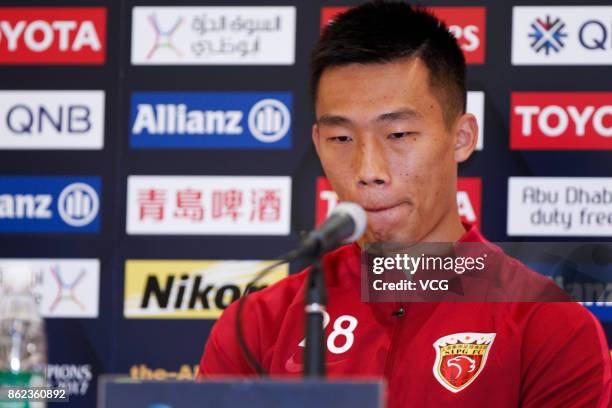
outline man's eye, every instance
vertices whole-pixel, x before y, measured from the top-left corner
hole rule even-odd
[[[336,136],[334,137],[330,137],[329,140],[333,142],[338,142],[343,143],[348,142],[352,140],[349,136]]]
[[[396,132],[388,135],[388,138],[391,139],[399,139],[407,137],[415,134],[415,132]]]

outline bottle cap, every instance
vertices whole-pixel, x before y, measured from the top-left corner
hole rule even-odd
[[[19,293],[30,292],[32,285],[32,278],[33,274],[31,269],[27,264],[21,263],[7,263],[0,267],[0,273],[2,286],[4,290],[7,290],[13,293]]]

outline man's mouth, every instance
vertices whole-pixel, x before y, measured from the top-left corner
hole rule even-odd
[[[392,210],[400,206],[410,204],[406,202],[399,202],[399,203],[388,205],[383,205],[365,206],[363,207],[366,212],[373,213],[381,213],[387,211]]]
[[[369,222],[372,223],[377,224],[381,222],[397,222],[399,217],[405,214],[405,210],[410,207],[411,203],[404,201],[398,203],[389,205],[380,205],[364,206]]]
[[[395,204],[393,205],[385,206],[365,207],[364,206],[365,211],[370,212],[376,213],[386,211],[395,207],[399,205],[400,204]]]

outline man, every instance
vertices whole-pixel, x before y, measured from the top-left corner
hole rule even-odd
[[[359,203],[367,211],[368,227],[358,244],[342,247],[325,257],[323,262],[329,301],[326,320],[327,370],[329,376],[384,376],[388,383],[388,407],[609,407],[612,383],[611,364],[601,327],[586,309],[574,303],[450,303],[366,303],[360,301],[360,248],[369,243],[486,242],[475,227],[461,225],[456,205],[457,164],[468,159],[475,147],[478,126],[473,115],[466,113],[465,60],[455,39],[434,16],[401,3],[377,2],[363,5],[341,15],[322,35],[311,57],[312,81],[316,118],[311,135],[327,177],[341,200]],[[303,370],[304,304],[305,270],[249,297],[243,320],[246,343],[261,367],[273,376],[300,376]],[[235,335],[236,302],[228,308],[213,329],[201,361],[200,375],[257,375],[240,350]],[[502,276],[519,276],[521,285],[548,287],[549,283],[517,262],[508,261]]]

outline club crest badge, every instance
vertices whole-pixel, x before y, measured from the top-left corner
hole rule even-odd
[[[439,338],[434,342],[433,346],[436,352],[436,359],[433,368],[433,374],[440,384],[450,391],[456,393],[464,389],[474,381],[483,369],[486,363],[487,357],[493,343],[496,333],[456,333]]]

